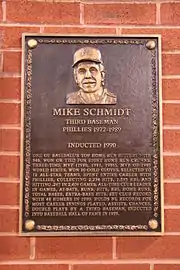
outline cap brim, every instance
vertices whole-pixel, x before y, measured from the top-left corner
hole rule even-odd
[[[90,59],[86,58],[88,59],[82,59],[78,61],[77,61],[71,66],[73,67],[77,65],[78,63],[83,62],[90,61],[88,62],[102,63],[102,61],[95,59]]]

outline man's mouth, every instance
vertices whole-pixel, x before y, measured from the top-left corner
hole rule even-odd
[[[85,85],[93,85],[97,83],[94,81],[86,81],[82,83]]]

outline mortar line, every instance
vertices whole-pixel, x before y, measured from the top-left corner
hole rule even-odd
[[[0,52],[22,52],[22,49],[20,48],[5,48],[3,49],[4,48],[0,49]]]
[[[79,27],[80,28],[84,27],[89,28],[114,28],[119,27],[119,24],[108,25],[106,24],[83,24],[85,25],[77,24],[72,24],[74,25],[68,24],[45,24],[27,23],[13,23],[7,22],[9,23],[2,23],[1,21],[0,26],[9,27],[33,27],[35,28],[44,26],[45,27],[58,27],[62,28],[66,27],[75,28]],[[142,28],[147,29],[169,29],[180,29],[180,26],[178,25],[155,25],[157,24],[149,25],[144,25],[124,24],[120,26],[122,27],[120,28],[134,28],[138,29]],[[36,34],[37,36],[37,33],[33,33]]]
[[[40,33],[44,33],[44,31],[45,27],[43,26],[41,26],[40,29]]]
[[[117,246],[116,240],[117,238],[116,237],[112,237],[112,259],[115,260],[117,259],[117,255],[116,244]]]
[[[160,13],[160,8],[161,4],[159,3],[160,2],[156,3],[156,23],[158,26],[161,22]]]
[[[3,18],[3,22],[6,22],[6,1],[2,1],[2,8]]]
[[[166,205],[165,203],[164,208],[164,209],[171,210],[179,210],[180,209],[180,205]]]
[[[5,236],[10,236],[10,237],[14,236],[18,236],[18,232],[0,232],[0,237]]]
[[[117,35],[120,36],[122,33],[122,28],[121,27],[117,27],[116,30]]]
[[[120,265],[127,264],[140,264],[138,265],[145,264],[180,264],[180,259],[134,259],[125,260],[121,259],[122,260],[117,259],[119,260],[77,260],[71,260],[71,264],[74,265],[79,265],[88,264],[93,265],[98,264],[105,265],[112,264],[116,265],[116,264]],[[69,260],[48,259],[47,259],[41,259],[36,260],[31,260],[33,261],[27,260],[5,260],[0,262],[0,265],[16,265],[14,264],[23,265],[29,265],[27,264],[33,265],[38,264],[40,265],[45,264],[43,265],[50,264],[68,264],[69,266]]]
[[[36,238],[35,237],[31,237],[30,240],[30,260],[35,260],[36,246]]]
[[[73,266],[74,265],[70,264],[69,263],[68,270],[73,270]]]
[[[180,54],[180,50],[172,50],[174,51],[169,50],[167,51],[162,51],[163,56],[164,55],[171,54]]]
[[[172,156],[170,157],[175,156],[180,156],[180,152],[163,152],[163,156]]]
[[[163,130],[179,130],[180,129],[180,125],[164,125],[163,128]]]
[[[180,79],[180,75],[162,75],[162,79]]]
[[[4,73],[0,73],[0,77],[3,78],[21,78],[21,74],[19,73],[14,73],[2,72]]]
[[[0,125],[0,129],[11,129],[15,130],[13,129],[17,130],[21,130],[21,128],[19,124],[16,125],[15,123],[15,125],[11,124],[7,125]]]
[[[13,206],[9,205],[11,206],[7,205],[0,205],[0,210],[19,210],[20,208],[20,207],[16,205]]]
[[[84,3],[80,3],[80,24],[83,25],[84,25]]]
[[[20,182],[19,178],[18,180],[12,180],[13,179],[12,178],[7,179],[9,178],[0,178],[0,183],[13,183],[11,184],[17,183],[15,184],[20,183]],[[10,180],[8,179],[12,179]],[[16,179],[16,178],[15,177],[15,179]]]
[[[166,104],[180,104],[180,100],[165,100],[161,103]]]
[[[14,99],[0,99],[0,103],[8,103],[19,104],[22,102],[20,100]]]
[[[20,156],[20,152],[4,151],[1,151],[0,154],[0,156]]]
[[[169,236],[180,236],[180,232],[167,232],[169,233],[164,233],[164,235]]]
[[[167,179],[169,180],[164,180],[164,183],[168,183],[172,184],[175,183],[179,183],[180,185],[180,179],[171,179],[173,180]]]

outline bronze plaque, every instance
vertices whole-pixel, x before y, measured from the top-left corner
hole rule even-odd
[[[161,121],[161,91],[160,36],[122,36],[118,37],[90,36],[28,35],[23,36],[23,52],[22,95],[22,123],[23,129],[21,159],[21,201],[20,232],[27,235],[98,235],[161,234],[163,230],[162,191],[162,161],[161,150],[162,146]]]

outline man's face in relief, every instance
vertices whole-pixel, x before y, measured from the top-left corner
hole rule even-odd
[[[102,84],[102,74],[100,69],[100,65],[94,62],[88,61],[84,61],[86,62],[80,62],[76,67],[74,72],[76,82],[78,85],[80,89],[87,93],[93,93],[97,91],[101,88]]]

